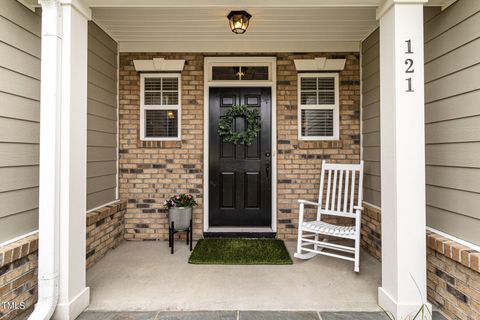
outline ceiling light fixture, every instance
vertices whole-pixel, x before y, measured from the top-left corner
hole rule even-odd
[[[227,17],[229,20],[229,24],[232,31],[233,32],[237,34],[241,34],[245,33],[249,25],[250,18],[252,17],[248,12],[244,11],[231,11]]]

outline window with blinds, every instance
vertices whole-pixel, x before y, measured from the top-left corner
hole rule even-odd
[[[178,110],[150,110],[146,109],[145,112],[145,137],[166,137],[170,138],[178,136]]]
[[[298,131],[300,140],[337,140],[339,137],[339,101],[338,74],[326,73],[309,73],[305,74],[299,74],[298,85],[299,83],[298,94],[298,122],[299,126]]]
[[[334,132],[333,125],[333,110],[317,109],[302,109],[301,112],[301,120],[302,124],[301,131],[302,136],[307,137],[332,137]]]
[[[178,77],[153,77],[151,78],[145,78],[144,87],[144,105],[178,105],[179,98],[178,93]]]
[[[180,74],[141,74],[141,117],[140,134],[142,140],[180,140],[181,127],[180,129],[181,108],[180,103],[181,99],[180,92]]]

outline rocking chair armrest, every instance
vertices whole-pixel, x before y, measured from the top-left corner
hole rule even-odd
[[[364,209],[364,207],[360,206],[354,206],[353,208],[354,210],[358,210],[363,211]]]
[[[317,207],[321,205],[318,203],[306,200],[298,200],[299,203],[302,204],[317,206]]]

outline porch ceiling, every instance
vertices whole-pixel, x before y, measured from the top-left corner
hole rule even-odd
[[[93,19],[115,39],[120,42],[120,51],[166,51],[241,52],[251,51],[255,52],[347,51],[358,51],[358,42],[368,35],[376,26],[375,7],[265,7],[197,7],[175,8],[170,7],[154,8],[93,8]],[[246,10],[253,15],[248,31],[242,35],[236,35],[230,31],[226,17],[231,10]]]
[[[121,52],[338,52],[359,51],[359,42],[378,26],[375,15],[378,7],[383,4],[386,0],[204,0],[78,0],[83,6],[92,8],[93,20],[117,41]],[[233,34],[229,29],[226,16],[232,10],[246,10],[253,15],[248,32],[241,35]],[[430,0],[425,5],[446,7],[456,0]],[[38,0],[17,0],[33,9],[38,5]]]

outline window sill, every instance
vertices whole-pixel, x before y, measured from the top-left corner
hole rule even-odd
[[[337,135],[331,136],[300,136],[298,137],[299,141],[304,141],[309,142],[314,141],[314,142],[333,141],[339,141],[340,139],[338,133]]]
[[[298,143],[298,148],[301,149],[330,149],[343,148],[343,142],[339,140],[299,140]]]
[[[141,140],[139,141],[138,142],[138,146],[141,148],[157,148],[170,149],[181,148],[182,146],[182,141],[178,140],[165,140],[161,141],[155,140],[154,141],[150,140]]]

